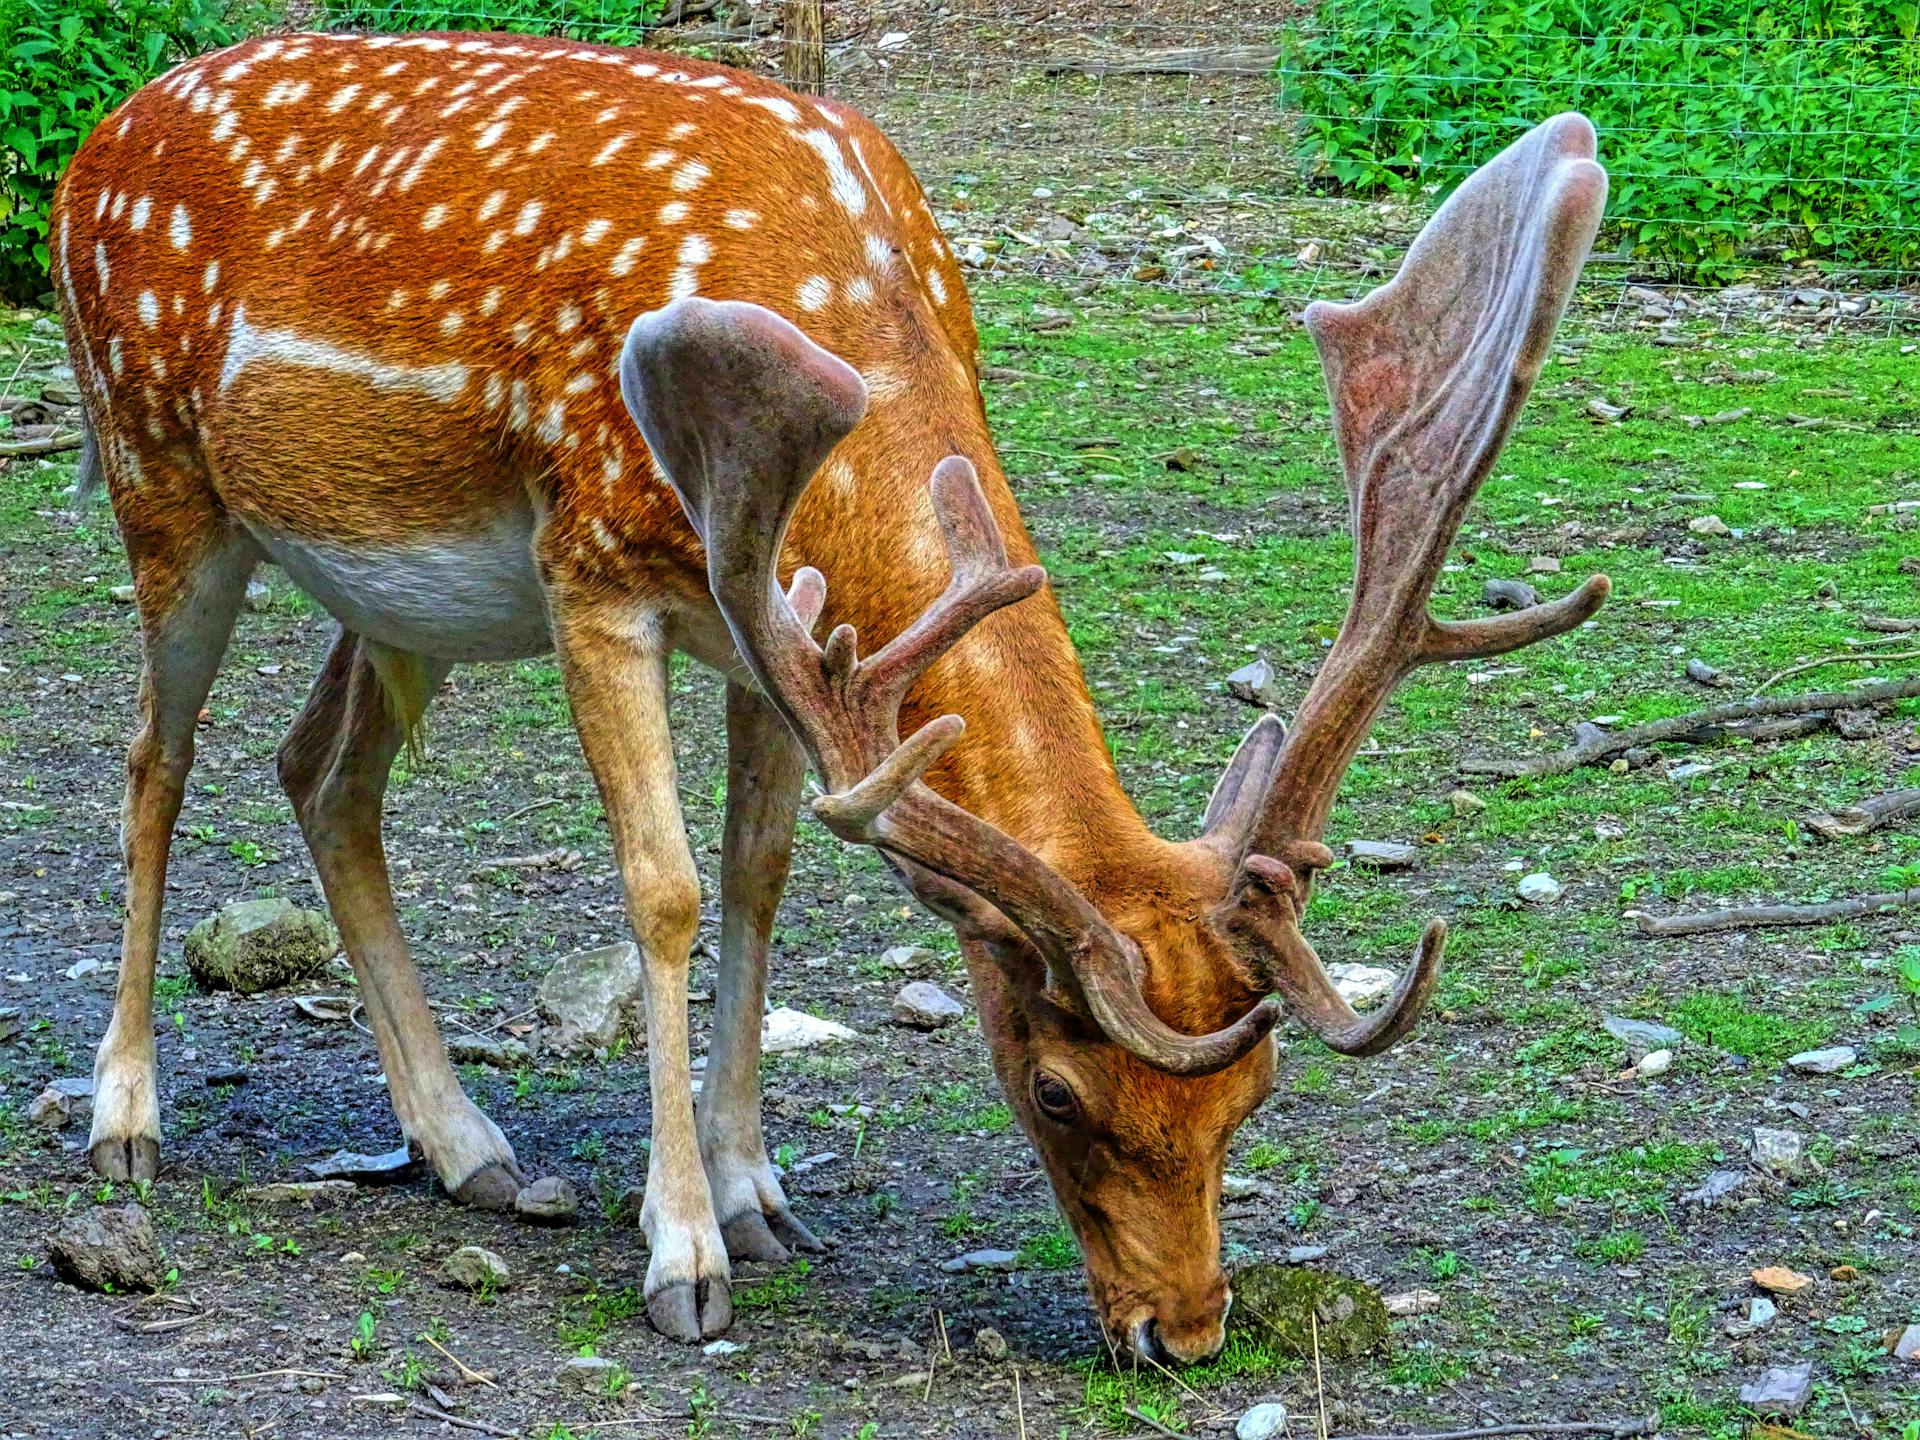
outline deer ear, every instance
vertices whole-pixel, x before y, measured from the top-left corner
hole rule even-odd
[[[1261,807],[1287,731],[1278,717],[1269,713],[1261,718],[1244,737],[1212,793],[1203,822],[1201,841],[1237,859],[1254,819]]]

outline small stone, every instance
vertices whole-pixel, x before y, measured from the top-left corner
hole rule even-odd
[[[578,1218],[579,1200],[574,1185],[564,1177],[546,1176],[519,1190],[514,1203],[515,1212],[525,1219],[539,1224],[554,1225],[571,1224]]]
[[[1386,1296],[1383,1302],[1388,1314],[1395,1318],[1405,1318],[1438,1311],[1443,1303],[1440,1295],[1432,1290],[1417,1288],[1410,1291]]]
[[[541,1015],[559,1028],[552,1042],[561,1050],[602,1050],[612,1046],[637,1013],[642,1002],[644,973],[639,951],[632,941],[621,941],[614,944],[571,954],[556,962],[542,980],[534,998]]]
[[[891,1014],[896,1023],[912,1028],[931,1031],[955,1023],[965,1012],[960,1003],[931,981],[913,980],[903,986],[892,1001]]]
[[[1750,1328],[1759,1329],[1771,1322],[1777,1316],[1777,1307],[1774,1301],[1764,1296],[1751,1298],[1748,1310],[1747,1323]]]
[[[506,1069],[517,1069],[529,1063],[531,1055],[525,1043],[512,1037],[496,1038],[473,1036],[453,1036],[447,1040],[447,1054],[454,1063],[481,1065]]]
[[[1636,1064],[1647,1055],[1658,1050],[1672,1050],[1683,1043],[1684,1037],[1680,1032],[1670,1027],[1652,1022],[1605,1014],[1603,1018],[1603,1026],[1609,1034],[1626,1045],[1630,1057]]]
[[[1325,1258],[1329,1251],[1329,1247],[1323,1245],[1291,1246],[1285,1256],[1285,1263],[1292,1265],[1307,1265]]]
[[[1274,1440],[1285,1435],[1288,1419],[1288,1412],[1285,1406],[1277,1402],[1267,1402],[1252,1406],[1240,1416],[1235,1426],[1235,1440]]]
[[[331,1023],[347,1021],[352,1014],[353,1003],[348,997],[319,995],[303,995],[292,998],[295,1008],[305,1017],[312,1020]]]
[[[977,1331],[974,1340],[974,1351],[988,1361],[998,1363],[1006,1360],[1010,1352],[1008,1342],[998,1330],[988,1325]]]
[[[1700,1187],[1681,1196],[1682,1204],[1696,1205],[1702,1208],[1711,1208],[1746,1186],[1751,1177],[1747,1171],[1722,1170],[1710,1173]]]
[[[1806,1075],[1823,1076],[1831,1075],[1848,1068],[1857,1062],[1857,1052],[1852,1046],[1842,1045],[1798,1053],[1790,1057],[1786,1063],[1795,1072]]]
[[[940,1268],[946,1273],[965,1273],[981,1271],[1011,1271],[1018,1267],[1018,1255],[1014,1251],[991,1249],[981,1249],[941,1262]]]
[[[1463,789],[1456,789],[1448,794],[1448,801],[1456,816],[1464,816],[1485,811],[1488,803],[1470,791]]]
[[[1550,904],[1558,900],[1564,892],[1564,887],[1552,876],[1545,872],[1535,872],[1524,876],[1517,886],[1517,892],[1522,900],[1529,904],[1540,905]]]
[[[1841,1283],[1853,1283],[1859,1281],[1860,1273],[1857,1267],[1849,1264],[1842,1264],[1829,1269],[1829,1279]]]
[[[191,929],[184,944],[187,969],[204,988],[254,994],[306,978],[317,972],[338,949],[338,940],[325,918],[316,911],[302,909],[283,897],[232,902]]]
[[[1890,1333],[1887,1340],[1887,1349],[1895,1359],[1906,1362],[1920,1362],[1920,1322]]]
[[[245,595],[245,604],[250,611],[262,612],[269,608],[272,598],[272,588],[265,582],[258,579],[250,579],[247,585]]]
[[[1771,1266],[1753,1270],[1749,1276],[1756,1286],[1773,1294],[1790,1297],[1800,1294],[1813,1287],[1816,1282],[1811,1277],[1785,1266]]]
[[[153,1229],[145,1209],[131,1204],[116,1208],[96,1207],[65,1219],[49,1240],[48,1249],[55,1273],[76,1287],[95,1292],[158,1291],[166,1276]]]
[[[1694,534],[1717,537],[1726,537],[1732,534],[1731,528],[1716,514],[1707,514],[1691,519],[1688,523],[1688,530]]]
[[[881,954],[879,962],[883,967],[903,971],[918,971],[937,965],[940,958],[938,952],[923,946],[896,946],[888,949]]]
[[[418,1163],[413,1157],[408,1146],[404,1144],[394,1150],[376,1155],[340,1150],[323,1160],[305,1166],[309,1173],[322,1180],[338,1179],[367,1184],[388,1183],[402,1178],[415,1169]]]
[[[1560,574],[1563,566],[1558,558],[1546,555],[1537,555],[1530,558],[1526,573],[1533,574]]]
[[[702,1352],[704,1356],[711,1358],[722,1358],[737,1353],[744,1347],[739,1343],[720,1338],[711,1342],[702,1348]]]
[[[1532,608],[1540,603],[1539,594],[1535,587],[1523,581],[1497,578],[1488,580],[1483,587],[1483,603],[1496,611],[1514,611]]]
[[[1635,1074],[1642,1078],[1654,1078],[1664,1074],[1670,1069],[1673,1061],[1673,1052],[1667,1048],[1650,1052],[1641,1058],[1634,1066]]]
[[[333,1208],[349,1203],[359,1194],[359,1187],[347,1179],[327,1179],[322,1180],[270,1183],[249,1187],[241,1192],[241,1198],[247,1202],[264,1205],[298,1204],[310,1209]]]
[[[1385,871],[1414,869],[1419,865],[1420,853],[1416,846],[1402,842],[1358,840],[1346,841],[1345,850],[1347,860],[1356,866]]]
[[[1730,688],[1738,682],[1717,668],[1698,658],[1691,658],[1687,663],[1685,670],[1686,676],[1696,683],[1716,688]]]
[[[1754,1163],[1761,1168],[1780,1176],[1791,1177],[1799,1174],[1805,1166],[1805,1139],[1799,1132],[1765,1127],[1754,1127],[1749,1148]]]
[[[1740,1392],[1740,1402],[1762,1415],[1790,1418],[1799,1415],[1810,1397],[1813,1362],[1807,1361],[1794,1366],[1770,1368],[1757,1380],[1743,1387]]]
[[[1336,962],[1326,966],[1329,977],[1342,997],[1352,1006],[1359,1008],[1373,1004],[1391,994],[1397,985],[1399,977],[1395,972],[1384,968],[1351,962]]]
[[[1222,1179],[1222,1199],[1235,1200],[1251,1198],[1265,1193],[1266,1187],[1252,1177],[1227,1172]]]
[[[836,1041],[857,1038],[857,1032],[844,1025],[782,1006],[767,1014],[763,1020],[762,1054],[775,1054],[808,1048]]]
[[[63,972],[69,980],[78,980],[98,972],[103,968],[101,960],[93,957],[87,957],[77,961]]]
[[[1235,699],[1249,704],[1275,708],[1280,702],[1281,697],[1274,668],[1263,656],[1231,673],[1226,680],[1227,691]]]
[[[136,597],[135,587],[131,584],[123,584],[111,587],[109,592],[112,599],[119,603],[128,604],[133,603]]]
[[[606,1357],[597,1356],[573,1356],[562,1366],[559,1377],[562,1383],[593,1391],[603,1391],[609,1378],[618,1367],[616,1362]]]
[[[49,1085],[28,1105],[27,1116],[29,1123],[48,1129],[58,1130],[73,1120],[88,1118],[92,1109],[93,1081],[89,1076],[56,1080]]]
[[[462,1289],[474,1291],[505,1285],[510,1278],[511,1273],[508,1265],[500,1256],[480,1246],[471,1244],[459,1247],[448,1256],[440,1269],[448,1281]]]

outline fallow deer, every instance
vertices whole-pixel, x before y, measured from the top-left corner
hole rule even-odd
[[[137,594],[146,658],[123,820],[129,895],[115,1013],[98,1055],[91,1160],[108,1177],[153,1177],[160,1147],[151,1003],[167,858],[201,709],[254,567],[271,560],[341,622],[332,650],[278,766],[356,973],[402,1127],[456,1200],[505,1206],[524,1180],[507,1139],[459,1090],[395,916],[379,820],[390,763],[453,663],[557,652],[580,741],[601,794],[645,974],[653,1140],[644,1207],[649,1319],[683,1341],[729,1324],[729,1257],[775,1258],[818,1243],[792,1213],[762,1142],[757,1068],[769,938],[809,755],[827,790],[814,806],[839,836],[878,847],[913,893],[957,928],[999,1077],[1080,1242],[1100,1319],[1118,1344],[1182,1362],[1217,1350],[1229,1301],[1215,1211],[1230,1137],[1271,1088],[1278,1000],[1336,1051],[1370,1055],[1406,1035],[1436,984],[1445,927],[1434,921],[1391,998],[1365,1018],[1343,1001],[1298,929],[1337,783],[1394,684],[1417,665],[1502,652],[1578,626],[1603,602],[1603,576],[1558,602],[1503,619],[1439,624],[1426,603],[1449,543],[1534,381],[1597,225],[1606,187],[1589,124],[1573,115],[1543,124],[1466,182],[1431,221],[1397,277],[1357,305],[1313,304],[1305,316],[1327,372],[1358,542],[1353,607],[1290,731],[1263,718],[1233,756],[1196,841],[1154,837],[1122,794],[1072,648],[988,436],[964,281],[907,165],[858,113],[713,64],[521,36],[293,36],[255,41],[184,63],[102,122],[60,185],[50,235],[58,297]],[[686,984],[701,895],[678,809],[664,677],[677,648],[726,674],[729,753],[718,989],[706,1083],[696,1106],[690,1085]],[[853,630],[891,640],[860,660]]]

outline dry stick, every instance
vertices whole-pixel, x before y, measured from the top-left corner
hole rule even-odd
[[[510,823],[536,811],[565,803],[563,799],[558,797],[545,797],[520,808],[503,818],[502,824]]]
[[[1628,912],[1642,934],[1659,938],[1739,929],[1809,925],[1882,913],[1920,905],[1920,889],[1909,889],[1838,901],[1811,904],[1743,907],[1658,917],[1642,911]]]
[[[1886,633],[1906,633],[1920,630],[1920,617],[1888,617],[1862,616],[1860,623],[1865,629]]]
[[[508,1440],[517,1440],[520,1432],[497,1427],[487,1422],[455,1415],[416,1399],[408,1404],[407,1413],[448,1424],[460,1429],[474,1431]]]
[[[1684,714],[1612,731],[1595,730],[1577,744],[1557,752],[1529,758],[1467,757],[1460,762],[1461,773],[1530,779],[1564,774],[1623,750],[1656,742],[1680,739],[1697,730],[1745,719],[1867,707],[1920,696],[1920,675],[1901,680],[1879,682],[1851,689],[1733,701]]]
[[[1804,672],[1837,664],[1875,663],[1920,658],[1920,651],[1887,652],[1876,651],[1871,653],[1831,655],[1800,663],[1778,672],[1761,683],[1755,690],[1756,695],[1770,688],[1779,681]]]
[[[1488,1437],[1516,1435],[1551,1435],[1598,1434],[1619,1437],[1619,1440],[1656,1433],[1659,1427],[1657,1416],[1623,1422],[1560,1422],[1533,1424],[1523,1423],[1497,1425],[1444,1432],[1418,1432],[1396,1435],[1381,1434],[1342,1436],[1337,1440],[1484,1440]]]
[[[1908,788],[1889,792],[1868,798],[1857,805],[1844,807],[1830,813],[1810,817],[1807,823],[1809,828],[1828,840],[1861,835],[1920,810],[1920,788]]]
[[[1318,1440],[1328,1440],[1328,1430],[1317,1321],[1317,1307],[1309,1312],[1313,1349],[1316,1395],[1318,1410]]]
[[[1176,1431],[1134,1407],[1123,1407],[1123,1413],[1133,1420],[1146,1426],[1159,1434],[1173,1437],[1177,1440],[1190,1440],[1182,1432]]]
[[[349,1376],[336,1372],[323,1372],[294,1368],[276,1368],[242,1374],[221,1376],[153,1377],[136,1377],[136,1383],[159,1385],[203,1385],[226,1384],[258,1379],[282,1377],[306,1377],[345,1381]]]
[[[1016,1394],[1016,1406],[1019,1440],[1027,1440],[1027,1431],[1024,1418],[1024,1407],[1019,1368],[1016,1364],[1013,1368],[1014,1387]]]
[[[0,442],[0,456],[17,457],[42,455],[78,449],[82,446],[82,434],[78,431],[70,431],[29,440]]]
[[[496,1382],[489,1375],[471,1368],[444,1346],[423,1332],[419,1337],[452,1362],[468,1382],[483,1384],[492,1388],[497,1388]]]

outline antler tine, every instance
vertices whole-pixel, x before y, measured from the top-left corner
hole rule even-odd
[[[775,314],[754,305],[687,298],[635,321],[620,362],[623,393],[647,443],[707,549],[709,584],[744,661],[808,749],[828,791],[813,808],[840,838],[882,848],[916,894],[940,914],[985,932],[1002,919],[1024,932],[1110,1038],[1155,1066],[1185,1074],[1217,1070],[1245,1055],[1272,1027],[1278,1007],[1266,1002],[1225,1030],[1202,1036],[1181,1035],[1156,1017],[1142,996],[1138,950],[1059,875],[1007,835],[927,789],[919,779],[965,730],[960,716],[940,716],[901,742],[898,731],[899,704],[921,674],[976,624],[1039,589],[1046,577],[1040,566],[1013,567],[974,468],[957,455],[938,465],[929,485],[952,571],[951,583],[922,615],[868,660],[860,660],[852,626],[838,626],[821,646],[810,633],[825,604],[825,580],[812,568],[799,569],[786,592],[777,584],[776,565],[789,521],[818,465],[864,414],[867,393],[857,374]]]
[[[1396,277],[1354,305],[1315,302],[1304,317],[1323,362],[1349,493],[1356,552],[1353,594],[1345,621],[1278,752],[1257,810],[1235,795],[1241,862],[1232,894],[1214,917],[1253,975],[1284,996],[1314,1032],[1336,1050],[1361,1054],[1384,1048],[1410,1029],[1437,982],[1446,927],[1434,921],[1393,996],[1364,1021],[1340,996],[1298,929],[1314,873],[1332,862],[1321,838],[1340,781],[1382,705],[1403,677],[1422,664],[1498,654],[1568,631],[1592,616],[1609,594],[1609,581],[1597,574],[1565,598],[1512,616],[1447,623],[1432,619],[1427,604],[1448,548],[1532,388],[1597,229],[1607,192],[1590,123],[1570,113],[1541,124],[1467,179],[1420,232]]]

